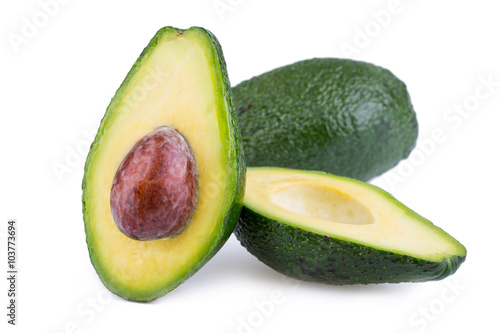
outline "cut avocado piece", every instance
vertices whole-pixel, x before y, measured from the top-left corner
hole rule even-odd
[[[352,284],[419,282],[442,279],[454,273],[467,256],[465,247],[444,231],[402,204],[388,193],[374,186],[356,180],[319,172],[277,168],[248,168],[244,205],[235,233],[242,245],[262,262],[279,272],[291,277],[307,281],[339,285]]]
[[[126,299],[138,301],[150,301],[163,295],[175,288],[193,274],[215,254],[234,230],[242,206],[245,169],[238,126],[232,101],[232,94],[220,45],[214,35],[205,29],[194,27],[187,30],[166,27],[159,30],[139,57],[116,93],[107,109],[86,161],[83,183],[83,213],[87,242],[91,261],[104,285],[112,292]]]
[[[418,133],[417,119],[405,84],[388,70],[368,63],[345,59],[317,58],[302,61],[275,69],[240,83],[233,88],[235,103],[240,123],[247,166],[270,166],[309,170],[317,170],[366,181],[390,169],[407,156],[415,146]]]

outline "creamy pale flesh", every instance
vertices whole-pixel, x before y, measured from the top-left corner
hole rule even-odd
[[[137,290],[151,289],[175,280],[191,269],[213,244],[210,239],[216,231],[217,223],[221,223],[220,215],[232,198],[224,198],[227,191],[224,175],[217,174],[216,170],[225,170],[227,161],[222,134],[217,113],[214,109],[219,92],[216,74],[211,63],[213,56],[200,46],[196,36],[187,37],[192,31],[188,31],[183,35],[177,35],[159,40],[154,52],[143,58],[143,62],[119,98],[112,107],[121,109],[106,120],[104,137],[89,166],[94,171],[88,175],[86,195],[88,202],[93,249],[101,267],[107,267],[103,273],[117,285]],[[135,142],[160,126],[169,126],[181,133],[192,149],[196,162],[198,174],[198,202],[190,222],[182,232],[173,238],[149,241],[132,240],[119,231],[113,220],[110,208],[110,192],[114,176],[121,162]]]
[[[373,186],[349,179],[318,173],[275,168],[249,168],[247,174],[245,205],[261,214],[300,228],[345,240],[352,241],[394,252],[431,260],[439,260],[454,254],[465,255],[464,247],[445,232],[400,203],[387,193]]]

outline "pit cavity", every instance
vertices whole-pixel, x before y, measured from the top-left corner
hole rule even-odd
[[[306,217],[328,221],[336,223],[358,225],[365,225],[374,223],[374,217],[368,208],[356,199],[349,195],[335,189],[312,183],[298,183],[276,191],[272,193],[271,200],[277,205],[284,209],[296,214]]]

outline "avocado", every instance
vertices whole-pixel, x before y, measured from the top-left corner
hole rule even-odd
[[[390,169],[407,156],[415,146],[418,133],[418,124],[406,86],[388,70],[368,63],[344,59],[326,58],[316,58],[302,61],[276,69],[252,78],[233,87],[234,98],[241,129],[246,161],[248,166],[270,166],[309,170],[317,170],[366,181]]]
[[[151,301],[171,291],[202,267],[221,247],[233,231],[241,210],[245,177],[245,165],[242,153],[241,140],[225,63],[221,48],[215,36],[204,28],[194,27],[184,30],[166,26],[158,31],[133,66],[108,106],[86,161],[82,188],[83,214],[87,243],[91,261],[104,285],[112,292],[128,300]]]
[[[377,187],[356,180],[320,172],[275,168],[258,168],[248,168],[244,204],[235,233],[242,245],[262,262],[277,271],[291,277],[307,281],[338,285],[356,284],[419,282],[442,279],[454,273],[466,258],[466,248],[444,231],[402,204],[388,193]]]

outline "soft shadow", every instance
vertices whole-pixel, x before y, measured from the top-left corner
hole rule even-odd
[[[307,289],[311,291],[324,294],[326,293],[330,293],[338,295],[378,295],[394,295],[409,292],[413,284],[404,283],[398,284],[391,284],[387,283],[381,284],[355,285],[332,285],[319,283],[300,281],[299,289]]]
[[[281,280],[282,275],[260,262],[257,258],[252,255],[243,247],[239,243],[233,235],[218,253],[190,279],[197,280],[203,280],[210,284],[210,280],[231,279],[236,279],[243,278],[246,280],[253,279],[265,282]]]
[[[375,295],[385,295],[407,293],[417,284],[381,284],[359,285],[350,285],[340,286],[301,281],[289,278],[275,271],[262,263],[242,247],[233,235],[228,242],[208,263],[176,290],[171,293],[181,297],[187,293],[202,293],[206,292],[207,288],[212,288],[221,284],[241,284],[242,287],[250,282],[272,287],[281,286],[288,288],[293,285],[295,290],[307,290],[312,293],[316,293],[337,295],[341,294],[346,295],[370,294]]]

